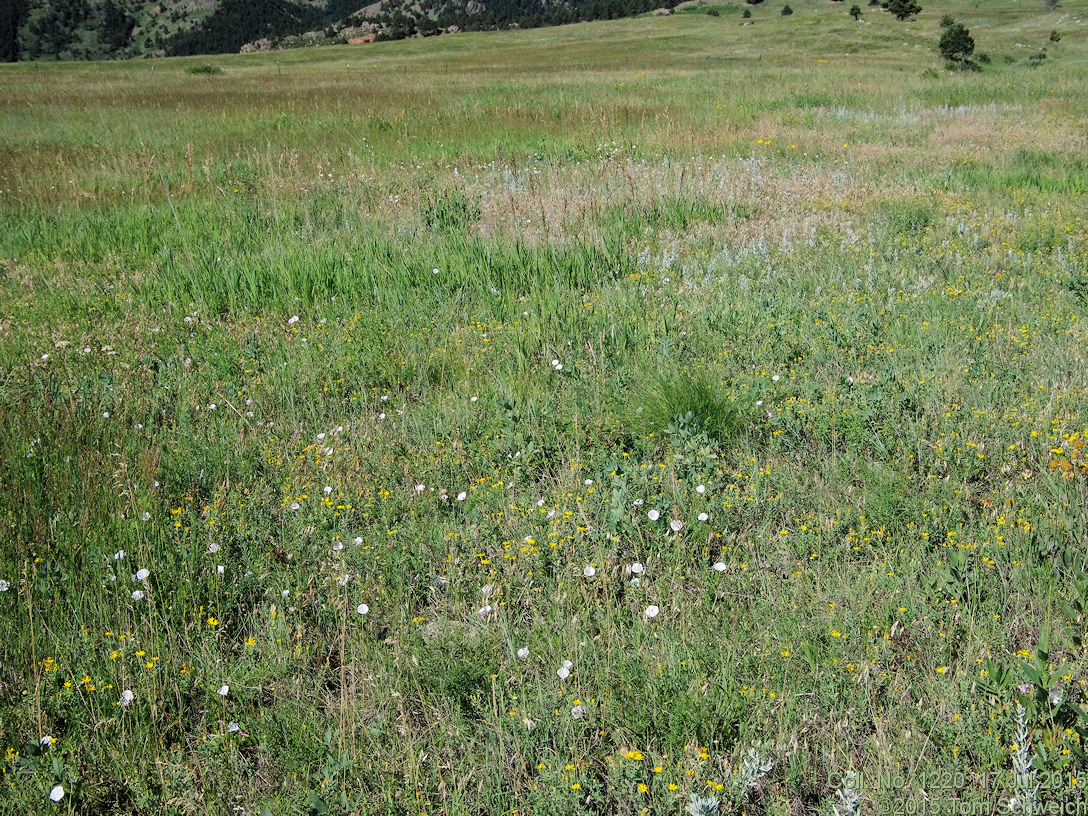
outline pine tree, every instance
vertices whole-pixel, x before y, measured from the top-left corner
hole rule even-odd
[[[912,19],[922,11],[922,7],[914,0],[888,0],[886,7],[899,21],[904,21]]]
[[[939,49],[941,56],[948,60],[954,61],[963,65],[974,51],[975,45],[974,41],[966,27],[959,23],[954,23],[945,30],[939,42]]]

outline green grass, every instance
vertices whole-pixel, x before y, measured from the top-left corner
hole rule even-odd
[[[831,813],[849,770],[860,774],[861,813],[887,813],[928,796],[995,813],[1013,792],[1019,701],[1040,774],[1039,807],[1081,800],[1088,658],[1085,652],[1088,397],[1084,345],[1088,234],[1083,143],[1088,46],[1078,10],[945,2],[905,25],[868,6],[856,24],[843,4],[798,0],[787,18],[776,4],[693,13],[559,28],[216,58],[223,75],[195,76],[204,59],[0,68],[0,683],[0,812],[143,813],[682,814],[693,796],[719,799],[719,813]],[[943,13],[965,23],[991,61],[978,72],[945,72],[936,49]],[[1027,57],[1046,44],[1048,58],[1028,69]]]

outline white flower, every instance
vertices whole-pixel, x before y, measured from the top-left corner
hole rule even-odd
[[[230,689],[229,685],[224,684],[218,689],[217,694],[222,697],[226,697],[228,694]]]
[[[719,561],[714,564],[713,567],[714,571],[723,572],[728,568],[725,562]]]
[[[755,403],[757,407],[762,405],[763,404],[763,400],[759,400]]]
[[[492,612],[492,608],[490,605],[486,605],[477,611],[480,618],[485,618]]]
[[[587,486],[592,486],[594,480],[590,479],[586,479],[583,483]]]
[[[474,403],[477,402],[478,398],[477,396],[473,396],[470,398],[470,402]]]
[[[569,660],[565,660],[561,663],[563,667],[569,670],[573,667],[573,662]]]
[[[554,368],[554,366],[558,366],[560,364],[558,359],[552,359],[551,364]]]
[[[652,618],[656,617],[659,613],[659,608],[655,605],[649,605],[645,611],[645,616],[648,618]]]
[[[586,708],[582,705],[575,705],[571,710],[571,714],[572,718],[577,719],[581,719],[586,713]]]
[[[489,583],[485,585],[480,589],[481,593],[485,598],[489,596],[493,589],[493,585]]]
[[[772,381],[776,382],[780,380],[780,376],[776,374],[772,376]]]
[[[230,733],[234,733],[239,732],[240,728],[237,722],[228,722],[227,731]]]
[[[340,541],[338,541],[333,544],[332,549],[337,552],[341,551],[345,545]]]
[[[293,315],[288,321],[288,325],[292,325],[300,320],[299,316],[297,315]]]
[[[677,519],[675,519],[670,522],[671,529],[675,532],[679,532],[683,526],[683,522]]]
[[[640,574],[644,572],[644,565],[639,562],[635,562],[630,566],[630,571],[634,574]]]
[[[332,491],[332,487],[330,486],[326,486],[322,489],[325,495],[330,495]]]
[[[145,596],[143,591],[137,590],[132,592],[130,596],[132,601],[138,601],[142,600]]]
[[[317,441],[323,441],[326,435],[323,431],[316,436]],[[327,491],[327,492],[331,492],[331,488],[330,487]]]
[[[651,509],[647,514],[649,520],[654,521],[658,520],[660,516],[659,511],[655,509]]]
[[[705,512],[701,512],[697,517],[700,522],[705,522],[709,519],[709,515]]]
[[[133,581],[143,581],[148,577],[150,573],[148,569],[144,568],[137,571],[137,572],[133,577]]]
[[[347,584],[351,577],[351,574],[345,574],[337,579],[339,586],[343,587]]]
[[[113,559],[116,560],[122,560],[126,557],[126,553],[123,549],[114,554]]]
[[[52,736],[47,735],[40,738],[40,746],[46,746],[50,744],[52,740]]]
[[[353,540],[353,544],[356,546],[360,546],[363,542],[363,541],[362,537],[355,537]]]
[[[141,520],[145,522],[149,521],[151,517],[150,513],[148,512],[144,512],[141,516]]]
[[[587,565],[583,571],[583,575],[588,578],[593,577],[596,573],[596,569],[591,565]]]
[[[527,658],[529,654],[529,649],[526,647],[522,647],[516,653],[518,658],[523,660]]]
[[[359,615],[365,615],[369,613],[369,608],[367,604],[364,603],[357,606],[356,610]]]
[[[219,552],[221,548],[220,544],[215,543],[211,543],[208,548],[208,553],[213,554]]]
[[[0,579],[0,592],[5,592],[9,590],[10,585],[8,581]]]
[[[633,506],[636,507],[641,506],[644,502],[644,500],[640,498],[633,500]]]
[[[300,506],[298,502],[292,502],[290,506],[291,511],[292,510],[298,510]]]
[[[54,802],[59,802],[63,797],[65,792],[61,785],[57,785],[52,788],[49,795],[50,800]]]
[[[457,501],[465,501],[467,497],[467,493],[463,491],[456,496]]]
[[[420,493],[424,492],[425,488],[426,487],[422,484],[417,484],[415,487],[416,493]]]
[[[135,694],[130,690],[126,689],[121,692],[120,704],[124,707],[129,706],[134,700]]]
[[[696,492],[701,495],[705,493],[706,489],[705,485],[701,484],[696,487]]]
[[[282,590],[281,593],[281,597],[286,598],[290,597],[290,590]]]
[[[570,674],[570,670],[565,666],[561,666],[557,671],[557,675],[559,679],[564,680],[568,678]]]
[[[217,407],[215,403],[211,403],[209,406],[209,410],[213,411],[216,410]]]

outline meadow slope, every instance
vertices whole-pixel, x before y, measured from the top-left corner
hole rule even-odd
[[[939,2],[904,24],[875,7],[797,0],[789,17],[778,3],[607,23],[208,59],[0,67],[0,813],[492,814],[893,813],[919,807],[988,813],[1086,802],[1088,718],[1088,483],[1085,318],[1088,296],[1088,43],[1081,3]],[[936,51],[945,13],[971,29],[979,71],[948,71]]]

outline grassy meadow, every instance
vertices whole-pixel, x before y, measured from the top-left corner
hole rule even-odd
[[[800,0],[751,7],[563,27],[203,59],[0,66],[0,814],[746,814],[1039,813],[1088,806],[1088,360],[1088,7],[1071,0],[1048,12],[1041,0],[936,1],[911,23],[865,5],[856,23],[844,3]],[[980,71],[947,71],[936,50],[944,13],[971,29]]]

